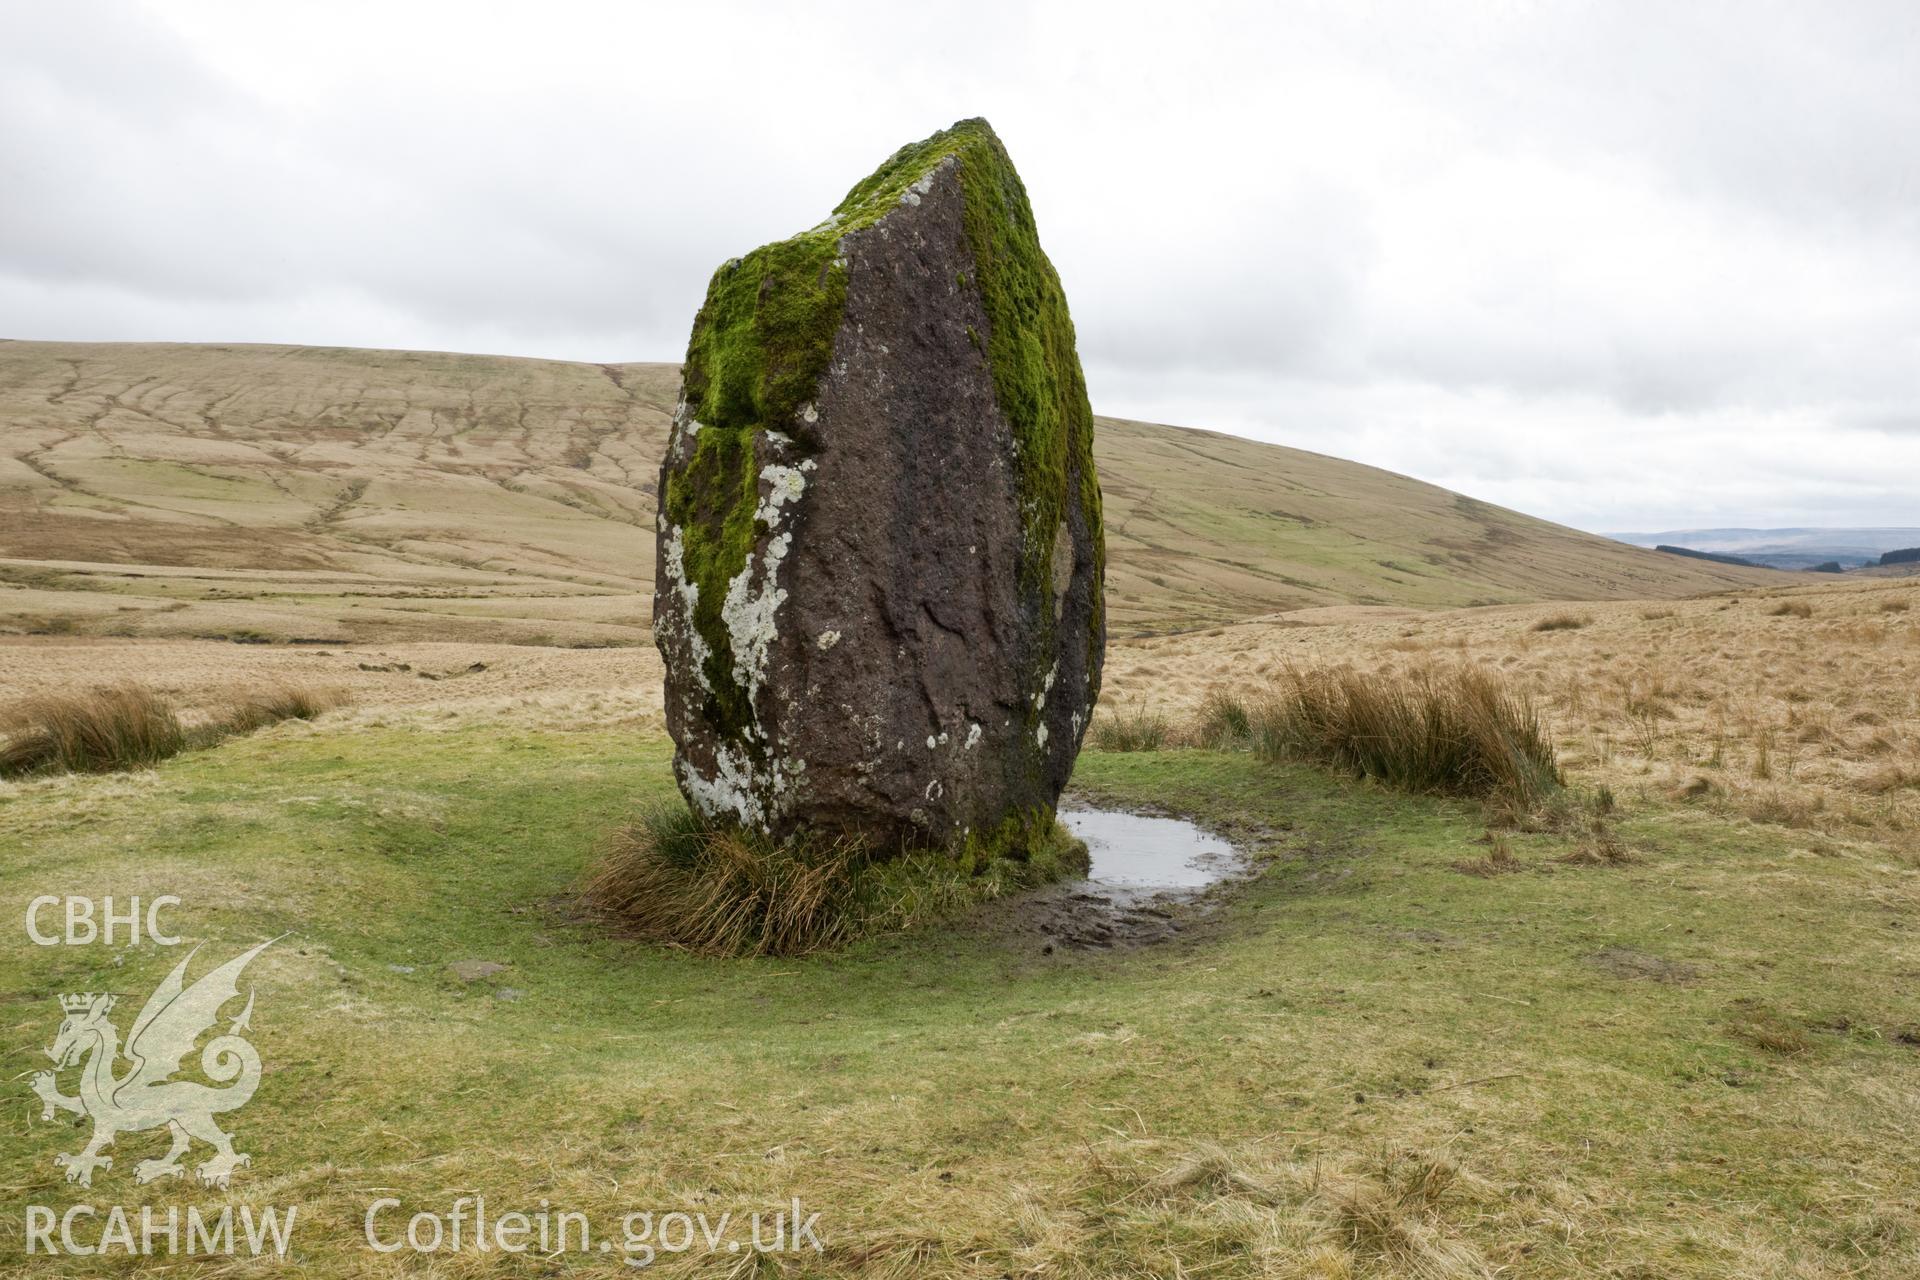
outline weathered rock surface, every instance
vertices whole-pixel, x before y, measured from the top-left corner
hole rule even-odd
[[[1098,692],[1105,640],[1101,511],[1088,404],[1064,293],[1038,242],[1024,187],[990,126],[974,119],[899,151],[816,228],[722,265],[693,327],[678,410],[661,475],[655,635],[667,669],[666,710],[681,790],[698,810],[782,837],[803,829],[859,834],[882,845],[951,844],[1049,814],[1069,775]]]

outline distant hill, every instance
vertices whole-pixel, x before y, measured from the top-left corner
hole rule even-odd
[[[1848,569],[1877,564],[1883,552],[1920,543],[1920,527],[1859,527],[1855,528],[1794,528],[1760,529],[1721,528],[1668,531],[1657,533],[1617,533],[1606,535],[1639,546],[1658,547],[1662,544],[1733,556],[1749,563],[1785,570],[1817,570],[1830,561]]]
[[[1902,564],[1920,563],[1920,547],[1910,547],[1883,553],[1879,561],[1880,566],[1890,566]]]
[[[452,354],[274,346],[0,343],[0,629],[326,640],[437,637],[588,645],[644,641],[653,579],[654,485],[667,422],[679,390],[677,365],[588,364]],[[1356,603],[1433,607],[1540,600],[1676,597],[1768,581],[1760,572],[1665,556],[1542,521],[1376,468],[1214,433],[1099,418],[1096,443],[1108,523],[1110,612],[1117,633],[1195,626],[1309,606]]]
[[[1699,550],[1683,546],[1660,544],[1654,548],[1659,552],[1729,565],[1751,568],[1760,568],[1767,567],[1737,556]]]

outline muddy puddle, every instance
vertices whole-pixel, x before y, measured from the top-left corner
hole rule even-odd
[[[1071,832],[1087,844],[1093,862],[1088,884],[1136,889],[1198,890],[1230,876],[1245,865],[1233,845],[1185,820],[1112,810],[1072,809],[1060,812],[1060,819]]]
[[[1211,886],[1249,873],[1249,862],[1231,843],[1185,820],[1080,805],[1068,800],[1058,812],[1063,825],[1088,845],[1092,866],[1088,879],[1055,884],[1032,895],[1024,905],[1047,947],[1092,948],[1139,945],[1169,939],[1205,905],[1199,901]]]

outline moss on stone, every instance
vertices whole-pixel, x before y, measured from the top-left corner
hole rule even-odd
[[[959,866],[969,874],[989,874],[1008,866],[1019,868],[1011,875],[1027,888],[1061,879],[1087,876],[1092,865],[1087,844],[1074,837],[1049,809],[1038,808],[1006,816],[993,830],[969,833],[954,849],[952,855]]]
[[[949,154],[958,160],[965,197],[964,223],[976,266],[971,281],[978,287],[989,322],[986,344],[998,405],[1013,429],[1023,527],[1022,588],[1037,591],[1050,579],[1054,533],[1070,502],[1080,503],[1096,549],[1095,614],[1104,567],[1100,496],[1092,448],[1092,416],[1068,306],[1058,276],[1042,249],[1025,187],[1000,140],[983,118],[966,120],[898,151],[870,177],[854,187],[835,214],[849,220],[880,215]],[[963,271],[956,280],[964,288],[970,279]]]
[[[963,122],[947,133],[956,139],[965,191],[965,225],[975,260],[975,275],[989,323],[986,343],[998,403],[1013,430],[1023,527],[1023,588],[1039,590],[1051,579],[1054,534],[1071,501],[1080,503],[1099,556],[1101,551],[1100,498],[1092,450],[1092,417],[1068,306],[1056,272],[1042,250],[1025,188],[1002,144],[983,119]]]
[[[686,579],[699,587],[692,623],[708,646],[704,666],[707,694],[703,714],[757,754],[759,748],[741,731],[753,721],[746,690],[736,682],[730,634],[721,614],[729,582],[744,567],[754,542],[758,476],[750,430],[703,429],[694,437],[691,460],[670,475],[662,500],[668,519],[682,530],[682,563]]]

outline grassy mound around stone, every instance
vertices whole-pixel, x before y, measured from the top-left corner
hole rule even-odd
[[[665,801],[617,833],[582,883],[582,896],[591,907],[647,938],[720,956],[800,955],[844,945],[863,937],[914,927],[1018,891],[1088,871],[1088,850],[1048,814],[1012,820],[990,835],[969,837],[956,851],[917,850],[886,858],[856,839],[811,834],[780,842],[729,823],[706,819],[679,803]]]

